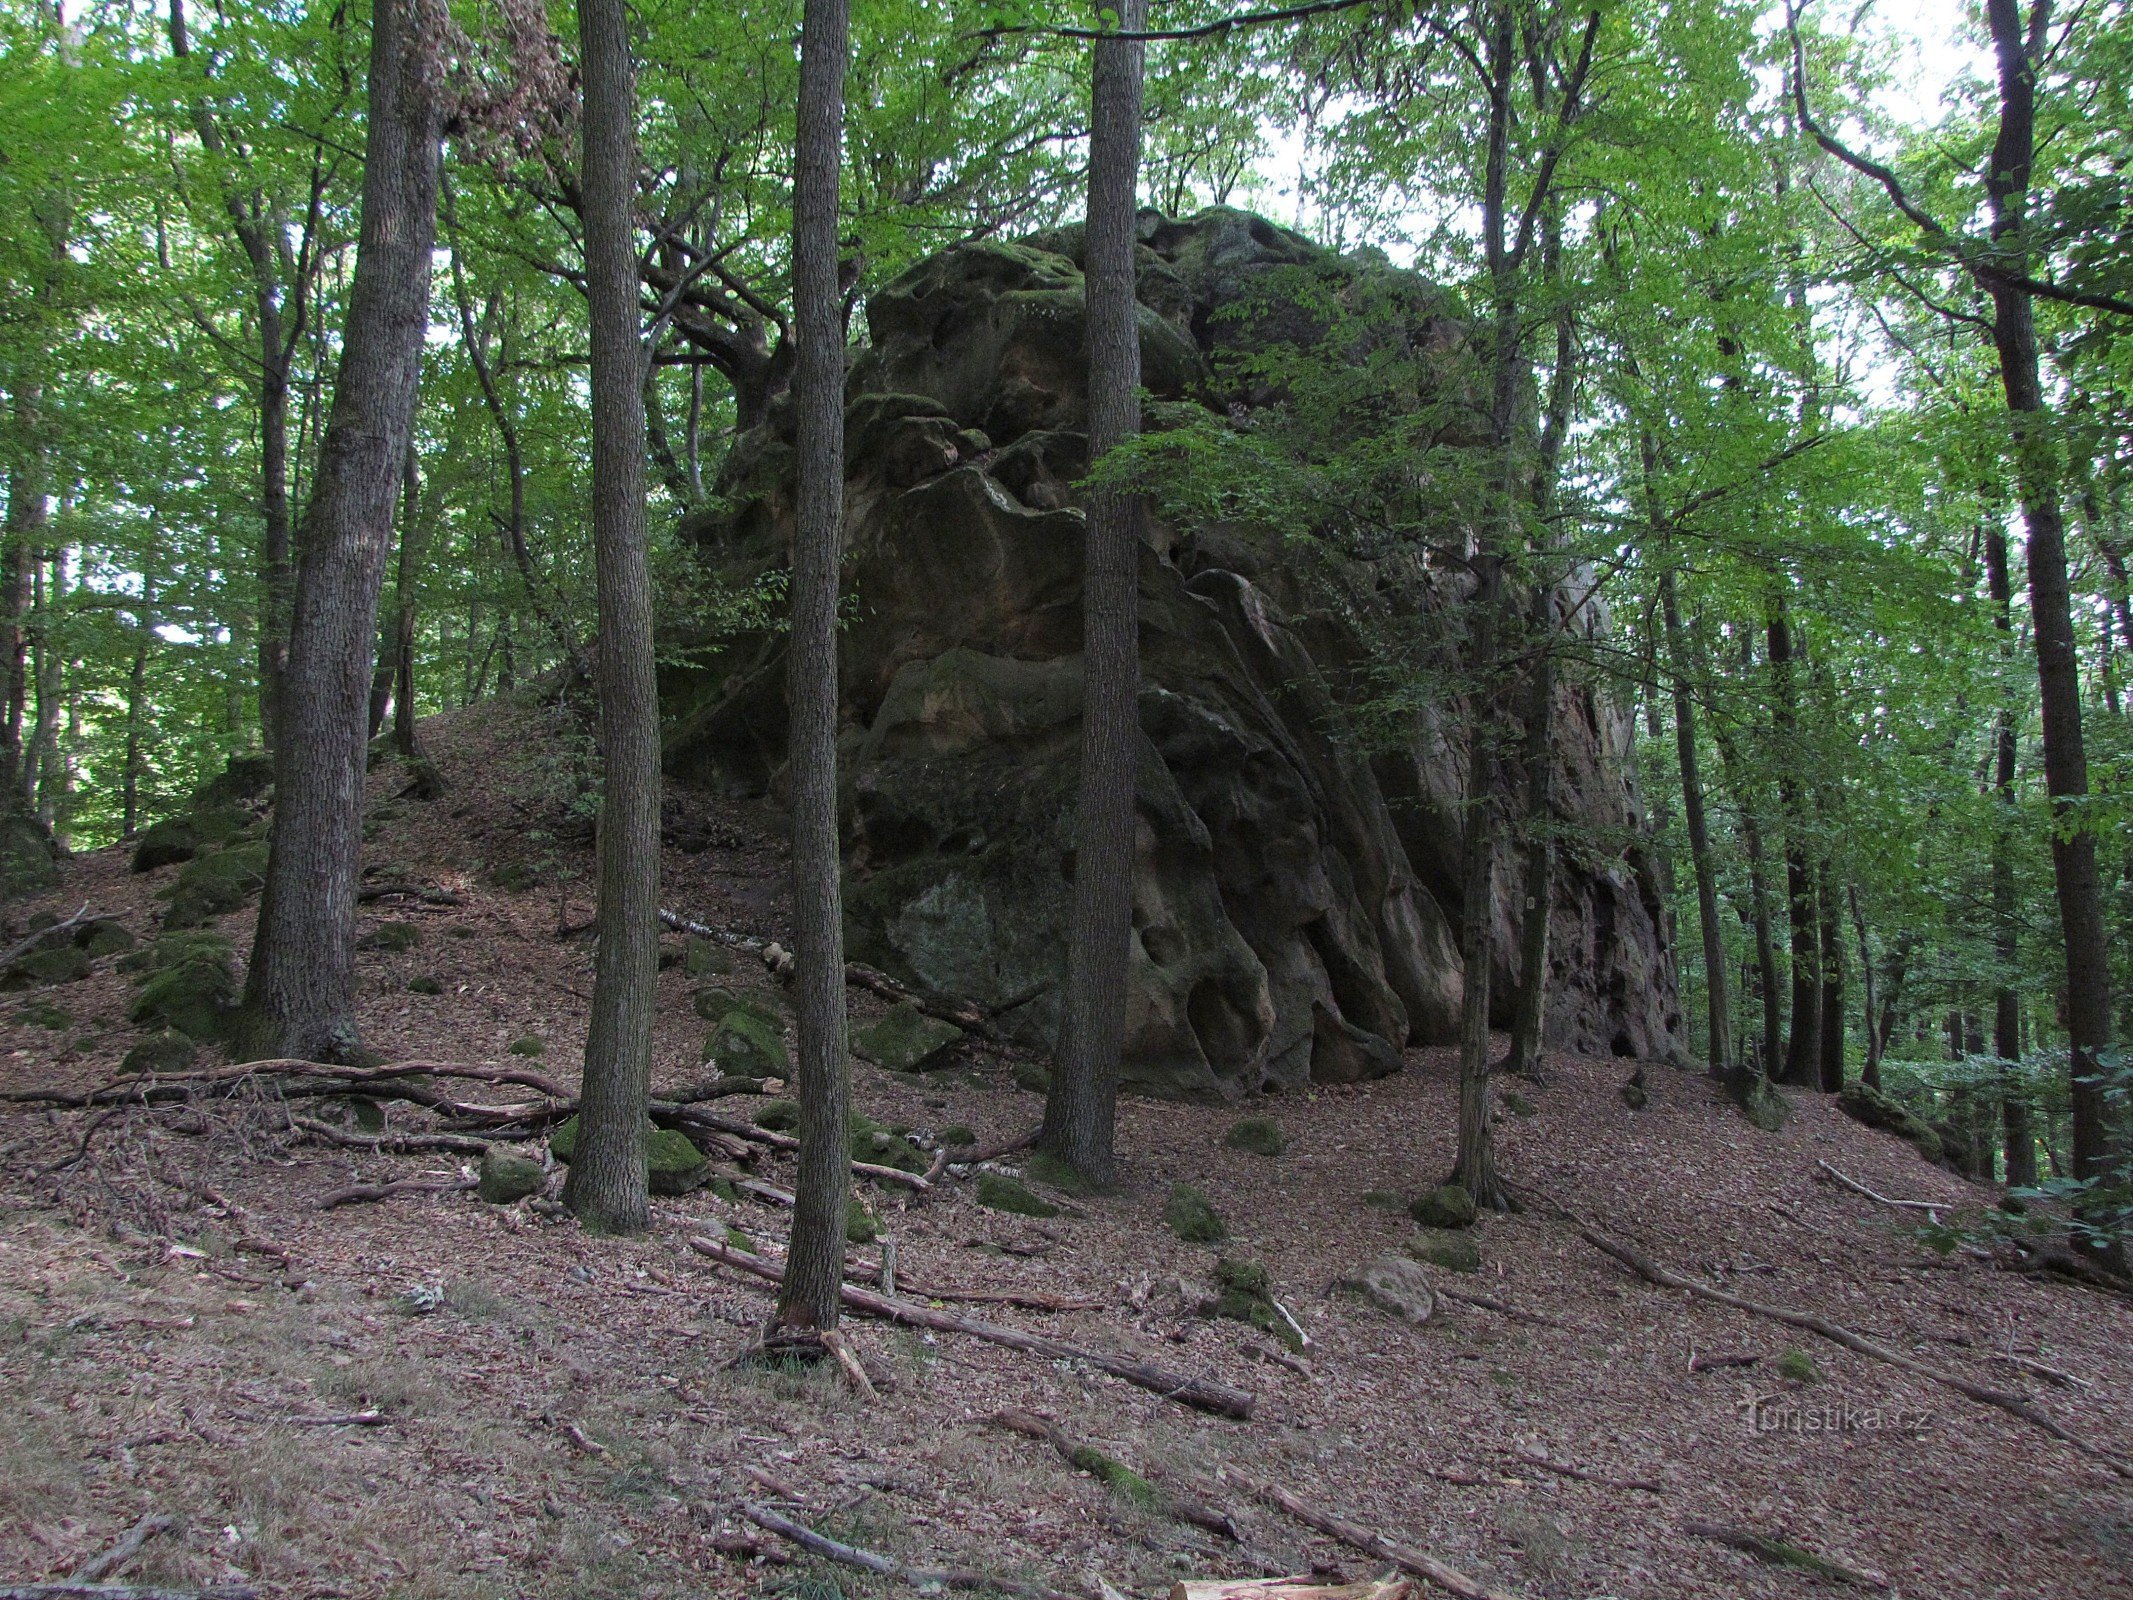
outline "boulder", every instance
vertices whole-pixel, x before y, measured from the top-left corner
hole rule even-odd
[[[182,929],[202,926],[213,918],[243,908],[264,885],[269,847],[264,839],[239,842],[196,855],[182,866],[173,884],[161,893],[168,905],[163,918],[165,929]]]
[[[17,989],[48,986],[79,981],[88,977],[92,969],[91,957],[62,935],[58,943],[42,945],[17,958],[0,977],[0,989]]]
[[[273,780],[272,757],[261,755],[230,757],[221,773],[197,787],[179,811],[152,824],[140,834],[131,863],[137,873],[192,860],[201,850],[230,843],[254,823],[259,807],[267,800]]]
[[[396,920],[379,924],[361,937],[356,944],[359,949],[392,953],[406,952],[421,943],[421,931],[414,923]]]
[[[1470,1232],[1425,1227],[1404,1243],[1403,1248],[1410,1257],[1453,1272],[1471,1274],[1480,1271],[1481,1261],[1478,1243]]]
[[[1413,1220],[1429,1229],[1456,1229],[1471,1226],[1476,1219],[1477,1207],[1470,1193],[1462,1185],[1446,1184],[1430,1191],[1418,1199],[1408,1208]]]
[[[129,1074],[161,1074],[181,1072],[191,1067],[197,1055],[197,1045],[190,1036],[175,1029],[166,1028],[150,1035],[128,1049],[120,1062],[120,1071]]]
[[[1015,1214],[1041,1218],[1055,1217],[1061,1214],[1061,1208],[1042,1198],[1016,1179],[999,1173],[980,1173],[976,1193],[977,1204],[986,1208]]]
[[[0,904],[47,890],[58,881],[64,853],[43,821],[17,804],[0,803]]]
[[[852,1048],[860,1055],[891,1071],[917,1072],[947,1063],[949,1052],[964,1036],[963,1029],[923,1013],[913,1002],[905,1001],[896,1005],[880,1019],[853,1031]]]
[[[968,243],[919,264],[868,301],[868,344],[848,382],[846,577],[856,605],[840,644],[845,905],[850,953],[921,986],[1005,1008],[997,1026],[1023,1043],[1049,1047],[1059,1026],[1080,718],[1085,356],[1079,230],[1025,240]],[[1212,515],[1145,527],[1139,582],[1142,682],[1133,924],[1123,1082],[1142,1091],[1220,1100],[1398,1071],[1405,1046],[1453,1040],[1463,983],[1455,939],[1462,880],[1459,717],[1441,694],[1363,719],[1387,629],[1417,638],[1448,667],[1467,576],[1411,550],[1367,551]],[[1219,208],[1182,221],[1142,218],[1140,340],[1152,428],[1243,426],[1282,395],[1265,371],[1327,335],[1314,305],[1386,306],[1387,329],[1448,374],[1416,407],[1456,398],[1464,327],[1448,297],[1414,275],[1335,254],[1257,217]],[[1581,682],[1564,684],[1555,794],[1578,846],[1565,852],[1553,909],[1550,1045],[1589,1052],[1665,1056],[1678,1011],[1624,714]],[[675,618],[661,690],[675,772],[740,795],[781,795],[786,778],[783,631],[697,633]],[[712,583],[743,593],[788,565],[793,511],[789,407],[738,438],[711,506],[678,529]],[[1508,856],[1494,909],[1504,963],[1516,962]],[[1494,989],[1507,1009],[1517,989],[1506,969]]]
[[[1937,1164],[1945,1163],[1946,1153],[1941,1135],[1936,1129],[1894,1097],[1860,1080],[1855,1080],[1844,1087],[1837,1097],[1838,1108],[1868,1127],[1892,1132],[1908,1141],[1925,1160]]]
[[[540,1193],[545,1185],[546,1175],[541,1162],[493,1144],[483,1155],[479,1168],[476,1192],[479,1199],[494,1204],[508,1204]]]
[[[182,932],[163,934],[145,955],[138,989],[128,1017],[138,1026],[171,1029],[197,1041],[219,1038],[241,994],[230,941],[212,933]]]
[[[1222,1142],[1229,1148],[1270,1158],[1282,1155],[1286,1149],[1285,1133],[1276,1119],[1261,1115],[1241,1118],[1230,1127]]]
[[[671,1196],[687,1193],[701,1186],[709,1175],[708,1159],[681,1132],[646,1124],[647,1186],[652,1194]],[[574,1115],[560,1124],[550,1136],[549,1151],[558,1162],[568,1164],[573,1158],[580,1119]]]
[[[736,964],[730,952],[721,945],[693,934],[688,937],[682,951],[682,964],[685,974],[691,977],[722,976],[732,973]]]
[[[1415,1260],[1402,1256],[1386,1256],[1343,1278],[1342,1284],[1389,1314],[1415,1324],[1426,1322],[1434,1314],[1436,1298],[1423,1269]]]
[[[705,1064],[721,1075],[741,1077],[787,1076],[789,1072],[789,1058],[780,1027],[753,1009],[737,1008],[727,1012],[707,1036],[701,1056]]]
[[[1193,1186],[1181,1182],[1173,1185],[1162,1212],[1163,1220],[1180,1240],[1190,1243],[1219,1243],[1229,1236],[1225,1222],[1204,1192]]]

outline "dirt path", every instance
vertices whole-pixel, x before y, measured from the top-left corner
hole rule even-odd
[[[1142,1596],[1183,1575],[1371,1566],[1216,1481],[1224,1464],[1279,1482],[1515,1593],[1537,1596],[1778,1596],[1831,1587],[1682,1531],[1691,1518],[1746,1525],[1888,1578],[1907,1596],[2133,1597],[2133,1494],[2126,1483],[2015,1419],[1803,1334],[1646,1286],[1537,1211],[1480,1224],[1481,1275],[1438,1282],[1565,1324],[1554,1328],[1447,1299],[1426,1327],[1403,1325],[1330,1286],[1412,1232],[1365,1193],[1419,1190],[1449,1164],[1452,1093],[1449,1055],[1416,1051],[1402,1077],[1269,1103],[1289,1138],[1279,1159],[1224,1148],[1235,1110],[1128,1102],[1124,1191],[1041,1221],[978,1208],[970,1184],[871,1196],[910,1283],[1052,1290],[1103,1309],[986,1314],[1252,1388],[1260,1403],[1249,1425],[1207,1418],[1091,1372],[958,1338],[858,1325],[857,1341],[895,1374],[895,1390],[864,1411],[827,1380],[728,1368],[769,1304],[762,1288],[685,1250],[688,1233],[730,1225],[774,1245],[783,1214],[705,1193],[655,1202],[656,1232],[622,1243],[461,1193],[320,1212],[317,1197],[351,1179],[455,1171],[456,1160],[360,1156],[297,1142],[271,1104],[123,1115],[95,1126],[91,1162],[71,1164],[94,1117],[0,1112],[0,1580],[62,1577],[153,1511],[179,1519],[119,1575],[132,1582],[249,1582],[269,1596],[693,1595],[787,1587],[806,1569],[748,1557],[739,1503],[754,1497],[862,1546],[1080,1589],[1091,1572]],[[1709,1283],[1818,1312],[1937,1366],[2016,1391],[2101,1443],[2133,1447],[2133,1306],[1923,1250],[1901,1217],[1816,1176],[1822,1158],[1886,1194],[1960,1202],[1969,1188],[1809,1097],[1779,1134],[1749,1128],[1693,1077],[1652,1069],[1647,1110],[1621,1104],[1622,1063],[1562,1059],[1498,1126],[1510,1175]],[[522,760],[542,730],[484,709],[429,728],[454,789],[437,803],[387,800],[370,848],[378,863],[453,887],[463,906],[365,911],[421,927],[412,950],[364,955],[365,1028],[383,1052],[494,1060],[531,1035],[566,1079],[580,1045],[589,953],[555,928],[586,916],[586,848],[557,826],[556,776]],[[688,801],[666,898],[708,918],[775,932],[780,858],[754,819]],[[1273,1362],[1265,1334],[1194,1314],[1217,1252],[1173,1239],[1159,1213],[1174,1181],[1204,1187],[1311,1337],[1304,1374]],[[129,1043],[126,981],[110,964],[53,994],[72,1026],[0,1025],[0,1082],[101,1082]],[[980,1053],[922,1081],[859,1068],[862,1108],[924,1137],[959,1122],[990,1138],[1035,1119],[1008,1061]],[[1162,1482],[1230,1506],[1246,1534],[1242,1547],[1122,1502],[1044,1447],[986,1421],[1005,1406],[1041,1410]],[[79,861],[53,904],[88,901],[148,932],[165,872],[138,879],[113,851]],[[693,1077],[702,1033],[679,969],[664,978],[659,1081]],[[542,886],[517,895],[487,886],[499,862],[530,866]],[[2080,1379],[2065,1387],[1992,1357],[2007,1350]],[[1714,1354],[1756,1364],[1691,1370]],[[1534,1455],[1610,1484],[1533,1466]]]

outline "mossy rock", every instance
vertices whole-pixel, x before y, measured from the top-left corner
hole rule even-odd
[[[647,1124],[646,1145],[648,1188],[652,1194],[669,1196],[687,1193],[702,1185],[710,1173],[707,1158],[681,1132]],[[574,1154],[580,1119],[575,1114],[553,1130],[549,1143],[551,1155],[559,1162],[569,1164]]]
[[[47,1001],[38,1000],[25,1003],[16,1013],[16,1021],[21,1024],[40,1027],[54,1031],[60,1031],[71,1027],[73,1023],[72,1015],[63,1008]]]
[[[975,1198],[980,1206],[1003,1212],[1039,1218],[1055,1217],[1061,1214],[1061,1208],[1040,1197],[1019,1181],[1000,1173],[985,1172],[979,1176]]]
[[[799,1121],[799,1107],[797,1101],[789,1098],[772,1099],[756,1111],[752,1119],[755,1125],[766,1130],[780,1132],[792,1132],[797,1129]]]
[[[422,940],[421,930],[413,923],[405,921],[389,921],[374,928],[358,941],[358,948],[393,953],[402,952],[415,948]]]
[[[0,804],[0,904],[50,888],[58,881],[64,853],[43,821],[17,804]]]
[[[1342,1285],[1389,1314],[1414,1324],[1425,1323],[1434,1313],[1436,1297],[1421,1266],[1414,1260],[1401,1256],[1386,1256],[1375,1261],[1342,1279]]]
[[[1303,1342],[1286,1318],[1282,1317],[1273,1304],[1270,1275],[1264,1264],[1237,1257],[1220,1257],[1214,1266],[1216,1297],[1202,1309],[1208,1315],[1243,1322],[1272,1335],[1292,1349],[1300,1349]]]
[[[730,975],[735,969],[736,963],[730,951],[716,942],[692,935],[687,938],[682,950],[682,967],[685,974],[693,978]]]
[[[1048,1151],[1039,1149],[1032,1152],[1023,1164],[1027,1177],[1070,1196],[1085,1197],[1095,1192],[1094,1186],[1068,1162]]]
[[[1926,1122],[1893,1097],[1861,1080],[1846,1085],[1836,1098],[1839,1109],[1868,1127],[1895,1133],[1913,1145],[1924,1159],[1937,1164],[1943,1161],[1943,1145],[1939,1134]]]
[[[789,1075],[789,1058],[780,1025],[751,1008],[734,1008],[723,1015],[705,1039],[702,1056],[704,1063],[721,1075],[756,1078]]]
[[[407,987],[408,992],[431,996],[440,995],[443,991],[443,986],[440,980],[430,975],[419,975],[409,980]]]
[[[1522,1094],[1512,1089],[1505,1089],[1499,1092],[1499,1103],[1505,1111],[1512,1115],[1524,1118],[1529,1118],[1537,1114],[1537,1107]]]
[[[121,1059],[120,1068],[123,1073],[150,1075],[182,1072],[191,1067],[197,1055],[197,1045],[193,1039],[174,1029],[163,1029],[134,1044]]]
[[[781,997],[774,999],[772,991],[741,991],[726,985],[706,984],[692,992],[692,1004],[698,1016],[714,1024],[737,1012],[749,1014],[774,1027],[782,1027]]]
[[[1371,1189],[1362,1194],[1362,1203],[1366,1208],[1391,1213],[1404,1213],[1408,1208],[1409,1202],[1395,1190]]]
[[[888,1070],[903,1072],[918,1072],[947,1063],[951,1050],[964,1036],[964,1030],[922,1012],[915,1004],[907,1001],[894,1006],[881,1019],[853,1031],[852,1046],[858,1054]]]
[[[1649,1092],[1643,1084],[1630,1080],[1619,1087],[1618,1093],[1624,1104],[1631,1110],[1641,1110],[1646,1108],[1649,1102]]]
[[[853,1128],[849,1142],[851,1158],[914,1173],[925,1173],[931,1164],[931,1156],[905,1136],[871,1123]]]
[[[1803,1350],[1795,1347],[1785,1350],[1775,1364],[1775,1369],[1780,1376],[1790,1381],[1804,1385],[1815,1384],[1822,1381],[1822,1375],[1811,1357]]]
[[[168,903],[163,922],[166,929],[184,929],[202,926],[213,918],[243,908],[264,885],[269,847],[265,841],[248,841],[194,857],[182,867],[172,887],[163,893]]]
[[[507,1053],[520,1057],[541,1058],[545,1056],[547,1047],[542,1039],[533,1035],[527,1035],[513,1041],[507,1048]]]
[[[159,820],[142,831],[137,839],[131,865],[133,872],[144,873],[191,860],[204,844],[200,830],[188,814]]]
[[[1470,1193],[1461,1185],[1446,1184],[1430,1191],[1415,1201],[1408,1209],[1413,1220],[1428,1229],[1456,1229],[1470,1227],[1477,1218],[1477,1206]]]
[[[1042,1061],[1032,1058],[1024,1058],[1015,1060],[1011,1068],[1013,1080],[1019,1088],[1036,1093],[1048,1093],[1051,1085],[1051,1071]]]
[[[0,987],[12,990],[33,987],[43,987],[78,981],[89,976],[93,966],[88,954],[63,938],[61,943],[33,949],[14,961],[0,980]]]
[[[479,1199],[494,1204],[508,1204],[540,1193],[545,1185],[546,1174],[540,1161],[493,1144],[484,1154],[480,1164],[476,1192]]]
[[[1205,1193],[1190,1184],[1176,1183],[1172,1187],[1162,1212],[1163,1220],[1180,1240],[1190,1243],[1218,1243],[1229,1237],[1226,1224]]]
[[[1465,1274],[1477,1273],[1482,1265],[1478,1243],[1470,1232],[1426,1227],[1406,1241],[1403,1247],[1408,1256],[1449,1271]]]
[[[1239,1119],[1225,1134],[1224,1144],[1230,1148],[1266,1157],[1278,1157],[1286,1151],[1286,1137],[1278,1121],[1269,1116],[1255,1115]]]
[[[974,1130],[963,1124],[953,1124],[941,1130],[938,1136],[940,1144],[953,1148],[965,1148],[973,1146],[977,1143],[977,1136]]]
[[[880,1237],[882,1230],[879,1222],[856,1196],[849,1199],[847,1209],[846,1238],[849,1243],[864,1244],[873,1242]]]
[[[134,935],[124,924],[113,918],[94,918],[74,930],[74,945],[92,960],[133,950],[136,943]]]
[[[537,887],[540,880],[538,872],[530,865],[520,862],[507,862],[492,866],[485,875],[486,882],[493,888],[513,894],[528,892]]]
[[[185,932],[163,935],[146,954],[148,971],[128,1012],[136,1026],[173,1029],[199,1041],[220,1037],[240,994],[230,941],[210,933]]]

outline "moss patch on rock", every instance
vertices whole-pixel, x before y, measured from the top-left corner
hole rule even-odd
[[[546,1175],[540,1161],[493,1145],[483,1156],[479,1169],[476,1192],[479,1199],[494,1204],[509,1204],[539,1193],[544,1186]]]
[[[1172,1186],[1162,1212],[1163,1220],[1180,1240],[1190,1243],[1218,1243],[1229,1237],[1227,1225],[1206,1194],[1191,1184],[1177,1183]]]
[[[1219,1257],[1214,1266],[1215,1298],[1202,1308],[1206,1315],[1244,1322],[1274,1336],[1292,1350],[1302,1348],[1301,1338],[1275,1307],[1271,1291],[1271,1276],[1263,1264],[1240,1257]]]
[[[1478,1243],[1470,1232],[1426,1227],[1405,1242],[1404,1249],[1408,1255],[1446,1270],[1464,1274],[1477,1273],[1482,1266]]]
[[[780,1024],[751,1007],[735,1007],[722,1015],[705,1039],[702,1061],[720,1075],[756,1078],[789,1075],[789,1058]]]
[[[130,1074],[165,1074],[185,1071],[191,1067],[197,1055],[197,1045],[192,1038],[177,1030],[166,1028],[151,1034],[131,1047],[121,1059],[120,1071]]]
[[[145,975],[128,1012],[137,1026],[173,1029],[198,1041],[220,1038],[240,995],[231,942],[216,934],[194,931],[163,935],[145,955]]]
[[[358,941],[358,948],[393,953],[408,951],[421,943],[421,931],[415,924],[405,921],[389,921],[374,928]]]
[[[853,1031],[852,1044],[857,1053],[888,1070],[903,1072],[919,1072],[945,1063],[954,1046],[964,1037],[964,1030],[921,1011],[916,1004],[906,1001],[895,1006],[879,1020]]]
[[[797,1128],[799,1119],[799,1107],[797,1101],[787,1098],[774,1099],[757,1109],[752,1119],[756,1126],[770,1131],[791,1132]]]
[[[687,1193],[702,1185],[709,1173],[708,1159],[679,1131],[648,1124],[646,1132],[647,1177],[650,1193],[669,1196]],[[567,1164],[573,1159],[580,1120],[575,1114],[557,1127],[550,1138],[550,1152],[557,1161]]]
[[[1924,1159],[1939,1165],[1944,1157],[1942,1140],[1936,1130],[1892,1096],[1860,1080],[1845,1086],[1836,1098],[1839,1109],[1868,1127],[1895,1133],[1911,1144]]]
[[[192,857],[181,869],[173,885],[161,893],[167,904],[164,920],[166,930],[200,927],[215,917],[242,909],[264,885],[269,845],[263,840],[249,840]]]
[[[542,1039],[533,1035],[527,1035],[514,1040],[507,1048],[507,1053],[517,1056],[531,1058],[540,1058],[545,1056],[547,1047]]]
[[[1224,1144],[1229,1148],[1266,1157],[1278,1157],[1286,1151],[1286,1138],[1279,1122],[1270,1116],[1256,1115],[1241,1118],[1225,1133]]]
[[[1019,1181],[1004,1174],[987,1172],[980,1175],[976,1192],[977,1203],[986,1208],[1014,1214],[1040,1218],[1051,1218],[1061,1214],[1061,1208],[1043,1199]]]
[[[1428,1229],[1456,1229],[1470,1227],[1476,1219],[1477,1207],[1470,1193],[1461,1185],[1447,1184],[1433,1189],[1416,1200],[1408,1209],[1413,1220]]]

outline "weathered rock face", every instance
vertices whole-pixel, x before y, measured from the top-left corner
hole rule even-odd
[[[854,954],[926,984],[1011,1008],[1002,1025],[1036,1042],[1052,1038],[1064,952],[1079,716],[1084,370],[1078,231],[1016,244],[972,244],[923,263],[871,299],[868,348],[850,378],[843,702],[848,937]],[[1396,1071],[1403,1045],[1453,1039],[1463,983],[1455,939],[1461,859],[1455,708],[1427,709],[1365,743],[1343,717],[1371,653],[1363,617],[1444,615],[1464,585],[1408,556],[1302,561],[1274,529],[1149,525],[1140,568],[1143,727],[1127,1081],[1160,1092],[1211,1098]],[[1645,1055],[1670,1047],[1676,1004],[1627,765],[1629,728],[1587,693],[1565,691],[1557,805],[1589,841],[1558,875],[1550,1038],[1567,1047]],[[1345,261],[1255,217],[1221,209],[1179,222],[1144,217],[1141,283],[1144,385],[1155,398],[1235,414],[1264,400],[1224,357],[1297,337],[1302,312],[1265,291],[1302,265],[1335,286],[1389,270]],[[775,790],[782,766],[784,654],[774,635],[734,639],[666,681],[670,762],[680,774],[756,792]],[[721,585],[744,586],[789,559],[790,452],[776,416],[736,445],[719,511],[684,529]],[[1425,284],[1402,276],[1419,341],[1455,344],[1460,330]],[[1513,950],[1513,920],[1499,890],[1498,949]]]

